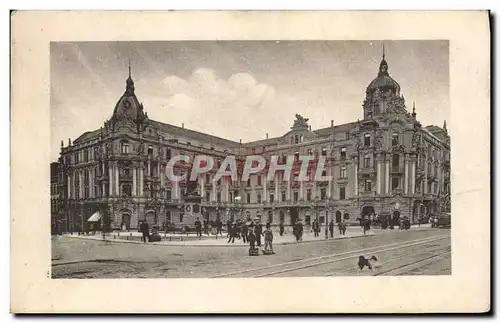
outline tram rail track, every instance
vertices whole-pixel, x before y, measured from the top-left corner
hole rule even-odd
[[[209,278],[240,277],[250,277],[254,278],[275,276],[284,273],[302,270],[314,267],[326,265],[342,261],[356,258],[365,253],[380,253],[424,244],[449,238],[448,234],[434,237],[419,239],[409,241],[390,244],[348,251],[336,254],[302,259],[271,265],[258,267],[216,275]]]

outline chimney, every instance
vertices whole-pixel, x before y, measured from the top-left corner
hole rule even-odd
[[[184,128],[184,123],[182,123],[182,128]]]
[[[269,137],[267,132],[266,135],[266,139],[270,138]]]
[[[331,127],[334,127],[334,120],[331,120]]]

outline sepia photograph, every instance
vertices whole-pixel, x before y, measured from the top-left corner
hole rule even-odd
[[[449,275],[451,271],[450,139],[446,123],[449,118],[449,49],[447,41],[294,41],[114,42],[51,42],[51,186],[52,278],[283,277],[365,275]],[[230,168],[233,159],[234,173],[222,173]]]
[[[490,38],[488,13],[480,11],[314,11],[288,11],[48,12],[17,12],[12,15],[11,216],[11,313],[28,313],[483,313],[490,310]],[[132,296],[143,290],[148,297]]]

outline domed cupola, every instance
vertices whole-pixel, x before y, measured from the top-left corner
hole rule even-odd
[[[385,93],[391,91],[396,95],[399,96],[400,90],[400,86],[394,79],[389,76],[388,69],[388,65],[385,59],[385,49],[384,51],[381,63],[380,62],[379,72],[377,76],[369,85],[366,90],[367,94],[371,94],[378,89],[381,93]]]
[[[126,88],[124,93],[118,101],[115,106],[111,120],[110,119],[112,126],[122,121],[126,121],[134,123],[139,127],[139,124],[143,123],[147,119],[147,115],[144,113],[143,106],[136,97],[135,92],[134,82],[131,76],[131,72],[130,63],[129,64],[129,75],[126,81]]]

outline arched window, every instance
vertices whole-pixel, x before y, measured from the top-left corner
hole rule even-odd
[[[364,137],[364,145],[367,146],[371,146],[371,135],[369,134],[365,134]]]
[[[392,136],[392,146],[397,146],[399,143],[399,134],[397,133],[393,133]]]

